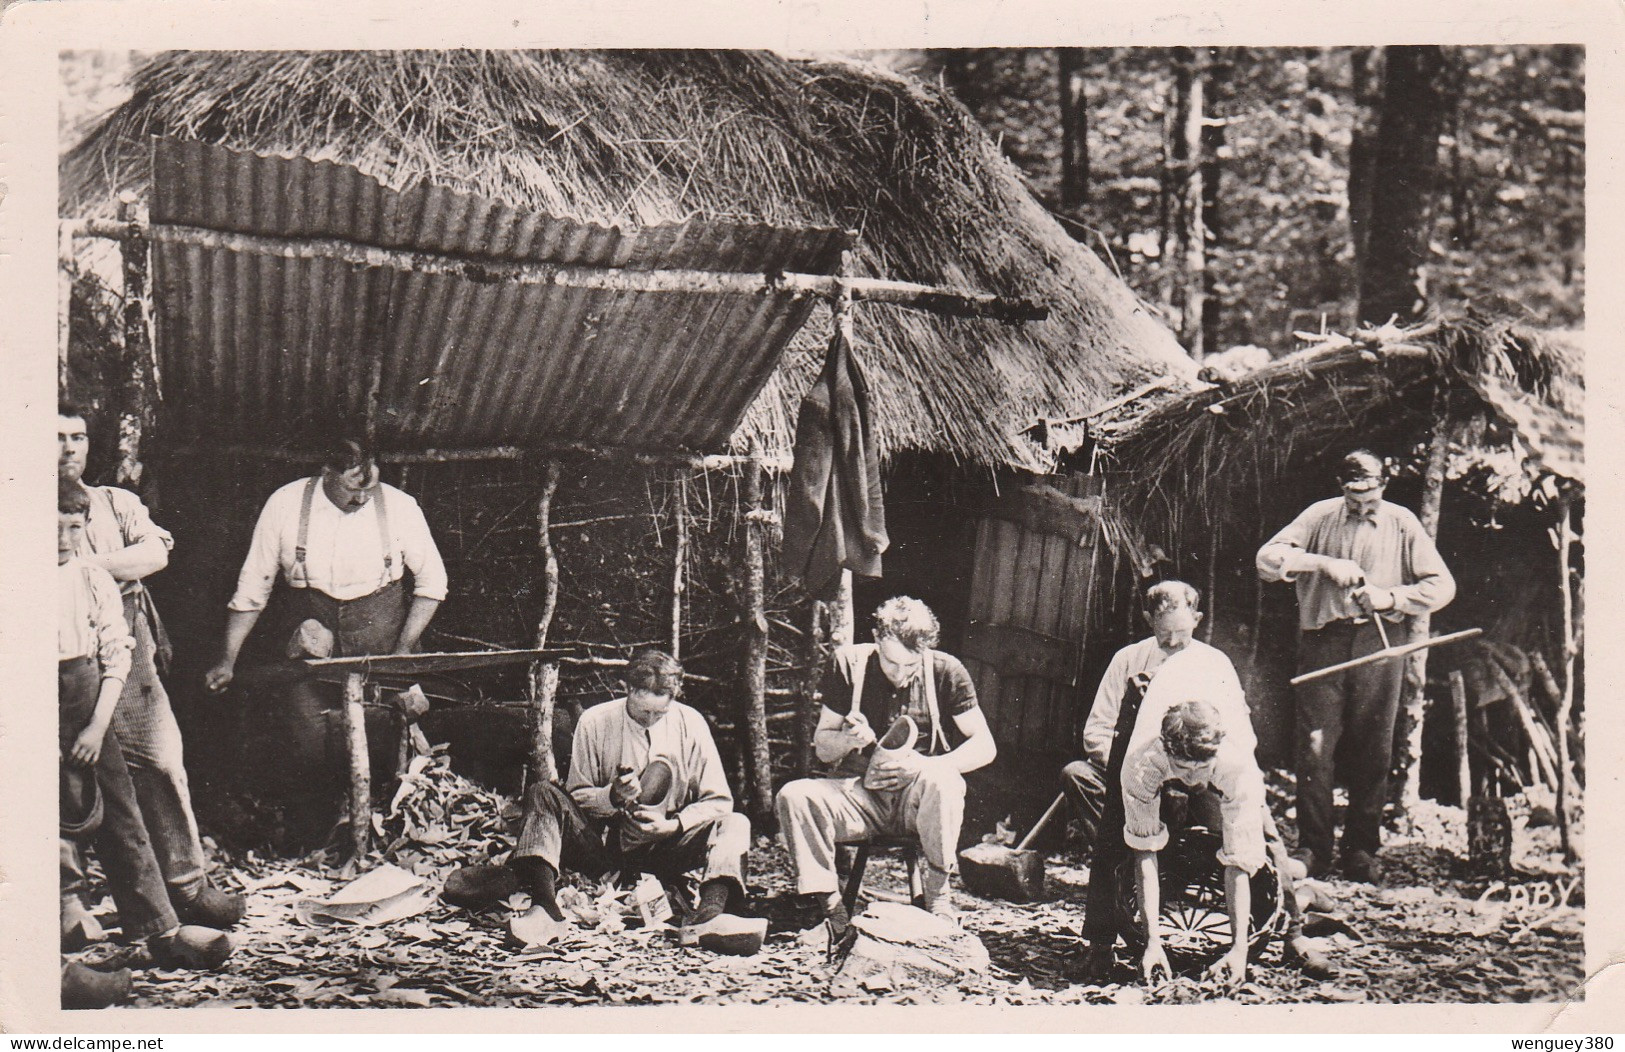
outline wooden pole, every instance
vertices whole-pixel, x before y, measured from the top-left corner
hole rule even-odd
[[[68,398],[70,373],[69,362],[71,343],[70,323],[75,263],[71,233],[59,225],[58,232],[58,394],[60,398]]]
[[[842,568],[837,595],[830,611],[830,637],[835,646],[850,646],[855,640],[856,619],[854,605],[853,576],[851,570]]]
[[[552,743],[554,709],[559,679],[559,664],[554,661],[540,661],[531,663],[529,673],[530,701],[533,707],[530,774],[532,784],[558,781],[558,770]],[[556,611],[559,585],[559,570],[555,550],[551,540],[551,506],[560,479],[561,469],[558,460],[549,460],[546,464],[542,491],[538,499],[537,510],[538,535],[544,563],[544,599],[536,630],[536,649],[546,648],[551,624]]]
[[[1403,772],[1398,801],[1401,814],[1412,815],[1419,806],[1423,733],[1425,717],[1428,649],[1424,648],[1411,655],[1406,664],[1400,698],[1400,756]],[[1435,399],[1434,422],[1424,477],[1419,519],[1429,538],[1436,541],[1439,530],[1443,492],[1450,441],[1450,429],[1446,396],[1441,392]],[[1427,639],[1431,630],[1431,615],[1425,612],[1412,618],[1411,631],[1413,639]]]
[[[481,284],[541,285],[561,288],[635,292],[740,295],[776,294],[830,298],[847,295],[859,300],[881,302],[946,316],[986,318],[1010,323],[1047,320],[1050,309],[1034,303],[981,292],[888,279],[800,273],[754,273],[675,269],[643,270],[589,265],[466,259],[437,253],[386,248],[340,239],[291,238],[230,232],[173,224],[138,225],[130,222],[115,233],[127,244],[134,239],[226,250],[241,254],[296,259],[330,259],[357,267],[386,268],[402,272],[466,278]],[[68,225],[73,232],[99,234],[105,227],[89,223]]]
[[[118,206],[119,220],[128,225],[129,233],[121,242],[124,288],[123,320],[124,348],[122,387],[118,417],[118,462],[115,480],[121,485],[136,487],[142,480],[141,443],[151,423],[151,404],[149,387],[151,350],[146,317],[147,272],[147,244],[136,221],[136,200],[128,194],[122,196]]]
[[[1457,752],[1458,798],[1461,806],[1465,809],[1472,795],[1470,768],[1468,705],[1464,677],[1461,671],[1453,669],[1450,673],[1451,694],[1454,712],[1454,740]]]
[[[686,565],[689,545],[687,505],[688,495],[688,470],[680,467],[676,471],[674,526],[675,539],[674,544],[670,644],[670,653],[674,659],[681,660],[681,639],[686,581]]]
[[[804,638],[803,661],[805,669],[799,694],[798,718],[795,723],[795,770],[799,777],[807,777],[813,769],[815,731],[822,702],[818,698],[818,688],[833,651],[833,642],[830,636],[830,602],[811,596],[806,603],[806,634]]]
[[[764,519],[762,504],[762,470],[758,462],[749,461],[744,469],[744,502],[746,509],[742,623],[744,638],[743,688],[748,739],[750,787],[753,818],[765,820],[773,814],[773,786],[765,704],[765,680],[769,628],[765,612]]]
[[[1573,845],[1569,821],[1569,726],[1574,698],[1574,667],[1578,649],[1575,636],[1573,595],[1571,590],[1572,494],[1565,490],[1560,497],[1559,572],[1563,618],[1564,662],[1564,678],[1562,699],[1558,709],[1556,733],[1558,754],[1557,814],[1565,862],[1574,863],[1578,857]]]
[[[348,815],[350,830],[352,860],[361,860],[368,853],[372,828],[370,765],[364,707],[366,688],[364,676],[360,673],[350,673],[345,678],[343,690],[343,712],[346,735],[349,771]]]

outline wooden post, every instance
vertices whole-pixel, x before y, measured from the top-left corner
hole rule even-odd
[[[529,672],[530,701],[533,713],[530,768],[529,773],[532,784],[558,781],[558,770],[552,743],[554,707],[559,679],[559,665],[553,661],[538,661],[531,664]],[[551,506],[561,474],[560,463],[550,458],[546,463],[543,486],[537,505],[538,536],[544,563],[544,600],[536,631],[536,649],[546,648],[552,619],[556,611],[559,583],[558,564],[550,533]]]
[[[349,770],[348,816],[350,827],[352,860],[361,860],[368,853],[372,828],[370,761],[365,723],[364,700],[367,688],[362,673],[351,673],[346,676],[343,689],[343,713],[346,732]]]
[[[1202,630],[1202,642],[1212,644],[1212,635],[1216,621],[1219,544],[1219,527],[1217,523],[1209,523],[1209,544],[1205,601],[1206,613]]]
[[[676,471],[674,529],[675,535],[673,569],[670,644],[670,653],[674,659],[681,660],[681,638],[686,580],[686,564],[689,544],[687,506],[688,490],[688,468],[678,467]]]
[[[58,324],[58,398],[68,398],[70,373],[69,362],[71,343],[70,324],[75,262],[71,230],[66,226],[59,223],[58,228]]]
[[[1569,764],[1569,727],[1574,697],[1574,667],[1577,650],[1574,621],[1574,603],[1571,588],[1572,494],[1565,489],[1560,498],[1559,571],[1563,617],[1564,665],[1563,692],[1557,715],[1558,770],[1556,807],[1561,840],[1565,861],[1572,863],[1578,860],[1571,838],[1568,809]]]
[[[1425,715],[1428,649],[1422,649],[1411,655],[1406,661],[1400,699],[1400,734],[1403,777],[1398,796],[1399,811],[1405,815],[1414,813],[1420,801],[1420,784],[1423,732]],[[1435,400],[1435,418],[1423,483],[1423,490],[1419,518],[1427,535],[1436,541],[1439,529],[1444,481],[1450,442],[1447,398],[1441,393]],[[1423,612],[1412,619],[1411,638],[1424,639],[1430,634],[1431,616]]]
[[[1458,791],[1460,804],[1465,810],[1471,797],[1471,791],[1468,706],[1464,677],[1461,671],[1453,670],[1450,674],[1451,693],[1454,711],[1454,737],[1457,753]]]
[[[140,485],[143,472],[140,456],[142,440],[151,423],[151,401],[149,387],[151,350],[146,319],[147,275],[147,241],[136,219],[135,197],[122,194],[118,207],[118,219],[130,227],[120,243],[123,267],[124,301],[122,317],[125,343],[118,423],[118,441],[119,458],[116,474],[118,484],[133,487]]]
[[[830,634],[830,602],[810,596],[806,604],[806,632],[801,658],[805,667],[798,700],[800,707],[794,724],[795,738],[794,769],[799,777],[807,777],[813,769],[815,732],[822,704],[817,698],[818,688],[834,647]]]
[[[744,639],[743,686],[749,753],[750,794],[752,817],[765,820],[772,815],[773,786],[765,704],[765,679],[769,628],[765,608],[764,529],[762,501],[762,467],[753,456],[744,467],[745,541],[742,596],[743,600],[742,621]],[[754,439],[750,449],[755,453]]]
[[[835,646],[851,645],[855,640],[855,630],[856,620],[853,594],[853,576],[850,570],[842,569],[836,598],[830,610],[830,637]]]

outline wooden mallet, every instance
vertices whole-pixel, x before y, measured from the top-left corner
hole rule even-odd
[[[1013,848],[1001,844],[985,842],[969,846],[958,854],[961,878],[967,891],[985,898],[996,897],[1018,902],[1042,900],[1045,896],[1045,872],[1043,854],[1027,849],[1066,801],[1064,792],[1059,794],[1026,836]]]

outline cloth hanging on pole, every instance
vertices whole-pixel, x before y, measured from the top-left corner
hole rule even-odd
[[[802,400],[798,415],[793,464],[789,478],[783,535],[784,564],[791,574],[801,579],[809,593],[820,596],[831,588],[843,567],[862,577],[881,577],[881,555],[889,545],[883,505],[879,458],[871,427],[868,386],[850,349],[850,326],[838,317],[823,371]]]

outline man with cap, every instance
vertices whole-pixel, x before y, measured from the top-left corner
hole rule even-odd
[[[291,612],[283,632],[294,629],[288,652],[295,656],[346,656],[412,652],[447,593],[447,572],[421,509],[410,495],[381,481],[375,451],[354,438],[337,441],[326,453],[320,474],[286,484],[271,495],[260,513],[228,612],[221,658],[205,675],[205,687],[218,693],[232,682],[239,654],[265,607],[279,573],[286,581]],[[290,792],[303,785],[312,802],[336,799],[326,790],[341,770],[342,736],[335,692],[317,683],[293,683],[278,710],[289,753],[282,769]]]
[[[243,917],[242,897],[222,892],[209,881],[183,757],[183,740],[158,668],[168,662],[168,640],[144,580],[167,567],[174,541],[170,533],[155,523],[139,495],[119,487],[86,485],[83,480],[90,447],[88,414],[79,406],[59,403],[59,479],[84,489],[87,500],[86,522],[76,538],[76,558],[108,572],[118,584],[126,622],[134,642],[128,673],[112,719],[147,832],[175,912],[186,922],[217,928],[229,927]],[[83,875],[70,879],[64,895],[64,931],[78,927],[94,938],[95,926],[78,897]],[[78,861],[65,853],[63,864],[74,871]]]
[[[1389,625],[1388,642],[1395,645],[1408,640],[1407,617],[1442,609],[1455,595],[1455,582],[1434,544],[1412,511],[1382,499],[1387,479],[1383,461],[1363,448],[1344,456],[1337,476],[1344,495],[1313,503],[1260,548],[1255,564],[1264,582],[1293,581],[1299,605],[1299,671],[1311,671],[1371,654],[1385,647],[1377,618]],[[1299,857],[1312,877],[1327,874],[1332,860],[1334,760],[1344,735],[1352,739],[1344,749],[1349,800],[1342,840],[1342,871],[1351,879],[1373,883],[1379,879],[1376,863],[1404,662],[1395,660],[1375,662],[1297,686],[1295,757]]]

